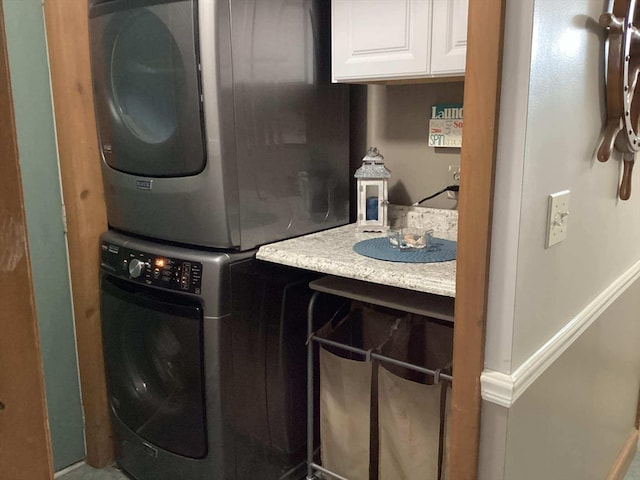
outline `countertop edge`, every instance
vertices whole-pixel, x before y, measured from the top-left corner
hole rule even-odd
[[[455,298],[455,282],[437,280],[419,275],[404,274],[400,277],[399,275],[380,275],[379,268],[361,268],[350,270],[347,276],[344,266],[335,266],[323,260],[318,260],[311,256],[300,257],[300,255],[289,253],[271,245],[264,245],[257,251],[256,259],[317,272],[332,275],[396,287]],[[375,263],[380,261],[371,260]]]
[[[289,256],[284,256],[278,252],[258,251],[255,257],[259,260],[302,269],[339,277],[351,278],[364,281],[392,287],[397,287],[415,291],[455,298],[456,294],[455,289],[455,283],[447,282],[441,282],[431,279],[426,279],[420,276],[414,276],[404,275],[400,281],[393,275],[382,278],[375,270],[368,272],[361,270],[356,273],[352,272],[346,276],[343,268],[332,268],[323,263],[322,269],[315,265],[313,261],[298,261],[295,257]]]

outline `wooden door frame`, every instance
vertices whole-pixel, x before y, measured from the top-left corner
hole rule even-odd
[[[105,467],[113,462],[113,448],[102,351],[101,325],[99,311],[99,235],[107,230],[106,209],[100,168],[101,162],[96,131],[89,56],[88,21],[88,6],[86,0],[44,0],[45,23],[50,62],[51,78],[63,195],[66,212],[68,248],[80,376],[85,423],[85,434],[88,464],[95,467]]]
[[[484,347],[487,307],[491,229],[501,78],[505,7],[505,0],[470,0],[469,8],[464,96],[464,131],[461,155],[461,175],[459,199],[459,214],[453,368],[454,372],[452,403],[450,460],[450,480],[469,480],[477,478],[479,451],[481,401],[480,375],[484,367]]]
[[[0,436],[4,436],[4,441],[0,441],[0,471],[3,477],[15,479],[47,480],[53,477],[53,461],[45,395],[44,377],[40,347],[27,235],[27,231],[11,85],[2,0],[0,0],[0,157],[0,246],[0,302],[3,311],[0,322],[2,333],[0,337]]]
[[[454,380],[452,406],[450,469],[450,480],[469,480],[477,477],[481,403],[480,380],[484,359],[484,338],[486,321],[492,202],[497,139],[505,0],[470,0],[469,7],[465,87],[464,91],[465,123],[461,162],[462,177],[460,186],[457,277],[455,320]],[[113,457],[101,347],[98,287],[98,237],[107,227],[94,116],[88,47],[87,0],[59,1],[45,0],[44,5],[49,48],[64,197],[67,211],[68,235],[78,350],[86,425],[87,461],[91,466],[105,466]]]

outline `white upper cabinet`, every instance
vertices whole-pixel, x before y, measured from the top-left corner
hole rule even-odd
[[[466,55],[466,48],[468,0],[433,0],[432,23],[431,75],[438,75],[464,74]]]
[[[334,82],[360,82],[384,80],[422,78],[463,75],[465,64],[467,13],[468,0],[332,0],[332,69]]]
[[[431,11],[430,0],[332,0],[332,47],[333,79],[337,81],[421,76],[429,73],[430,37],[427,33]]]

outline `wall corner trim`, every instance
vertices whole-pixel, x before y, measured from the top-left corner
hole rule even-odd
[[[514,371],[510,374],[486,369],[481,373],[481,394],[483,400],[505,407],[510,408],[535,380],[545,372],[600,316],[600,315],[640,277],[640,261],[638,261],[613,282],[548,341],[543,345]]]

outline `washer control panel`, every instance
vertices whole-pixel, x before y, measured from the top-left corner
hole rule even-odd
[[[139,283],[186,293],[201,294],[202,280],[202,263],[174,258],[149,254],[145,252],[134,250],[106,242],[101,244],[101,266],[114,275]]]

